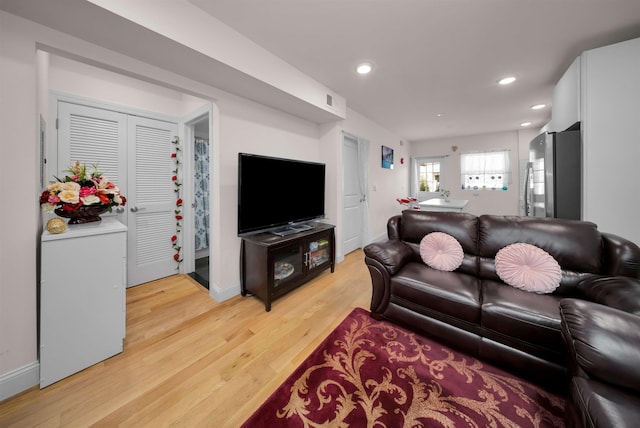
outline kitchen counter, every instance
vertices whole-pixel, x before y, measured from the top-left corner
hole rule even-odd
[[[468,200],[464,200],[452,199],[445,201],[445,199],[437,198],[426,200],[419,203],[421,210],[430,211],[446,211],[463,212],[468,204]]]

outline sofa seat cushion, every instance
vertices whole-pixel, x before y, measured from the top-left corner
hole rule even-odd
[[[618,428],[631,427],[637,427],[640,420],[640,399],[637,395],[627,394],[624,390],[589,379],[574,377],[571,381],[570,390],[571,400],[575,414],[579,418],[578,426],[587,427],[614,427]]]
[[[422,263],[412,262],[405,265],[391,280],[391,297],[392,301],[400,299],[446,315],[478,325],[480,321],[480,282],[476,277],[458,272],[450,272],[433,269]]]
[[[521,341],[534,344],[538,347],[560,352],[563,348],[563,342],[561,334],[559,304],[562,297],[550,294],[541,295],[520,290],[496,281],[486,280],[482,282],[482,327],[484,328]]]

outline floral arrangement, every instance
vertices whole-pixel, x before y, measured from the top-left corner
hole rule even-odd
[[[441,193],[441,197],[442,196],[446,199],[448,199],[450,196],[450,190],[442,189],[440,193]]]
[[[120,194],[119,188],[98,171],[94,164],[92,173],[87,173],[87,167],[77,161],[65,171],[71,173],[62,179],[56,177],[56,181],[50,183],[40,196],[40,203],[44,211],[51,212],[58,209],[65,211],[76,211],[87,207],[102,208],[110,212],[114,206],[125,206],[126,198]]]
[[[405,198],[396,198],[396,201],[400,204],[414,210],[420,210],[420,206],[417,201],[417,197],[407,197]]]
[[[180,196],[180,192],[182,184],[179,179],[180,171],[180,159],[179,154],[181,150],[179,138],[177,137],[171,142],[174,146],[175,150],[170,156],[174,160],[176,168],[172,171],[173,173],[171,179],[174,184],[174,191],[176,194],[176,207],[174,211],[176,222],[176,233],[171,236],[171,242],[174,252],[173,258],[177,265],[176,269],[178,270],[180,265],[183,260],[181,256],[181,249],[179,236],[181,232],[183,216],[182,215],[182,208],[183,202]]]

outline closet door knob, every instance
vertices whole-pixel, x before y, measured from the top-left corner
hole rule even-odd
[[[122,213],[126,210],[121,206],[119,206],[116,208],[116,212],[120,214],[121,213]]]
[[[133,206],[135,207],[131,207],[130,210],[130,211],[135,213],[136,212],[139,210],[137,206]]]

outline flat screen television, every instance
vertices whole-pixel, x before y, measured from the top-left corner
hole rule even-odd
[[[238,235],[245,235],[256,232],[277,229],[282,226],[295,225],[307,221],[324,217],[325,213],[325,164],[244,153],[239,153],[238,160]]]

